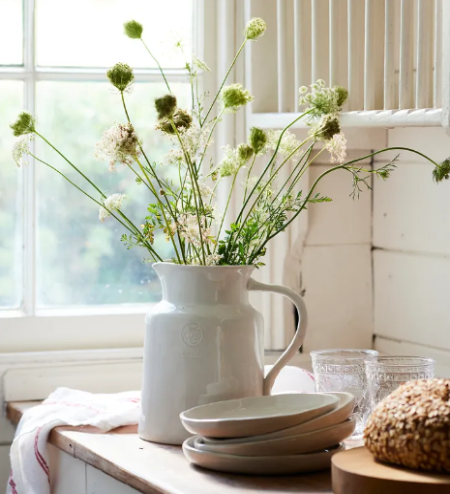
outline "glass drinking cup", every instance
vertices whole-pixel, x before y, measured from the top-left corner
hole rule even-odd
[[[433,378],[434,374],[435,361],[429,358],[402,356],[379,356],[365,361],[366,375],[369,388],[369,394],[372,408],[383,399],[405,382],[413,380]]]
[[[314,372],[317,392],[347,392],[352,393],[355,397],[355,407],[352,415],[356,420],[356,427],[351,439],[360,439],[363,434],[366,421],[371,411],[368,387],[365,369],[365,361],[378,356],[378,352],[373,350],[334,349],[330,350],[315,351],[311,352],[312,361]]]

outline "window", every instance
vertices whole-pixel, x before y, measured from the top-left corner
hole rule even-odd
[[[138,330],[142,335],[142,314],[151,302],[159,299],[159,285],[151,267],[143,262],[144,252],[137,249],[129,251],[120,243],[121,229],[114,221],[99,223],[97,207],[51,170],[33,161],[20,169],[15,166],[11,156],[13,138],[7,128],[22,108],[36,115],[40,132],[111,193],[128,191],[127,211],[138,221],[151,199],[127,172],[108,173],[108,164],[94,159],[94,148],[102,133],[115,121],[124,121],[120,99],[107,82],[105,74],[108,67],[119,61],[128,63],[135,68],[136,81],[127,102],[133,124],[156,160],[167,151],[167,142],[160,141],[154,130],[156,118],[153,108],[154,97],[163,94],[165,89],[157,68],[141,44],[122,35],[122,22],[132,19],[142,21],[146,40],[164,68],[182,106],[188,106],[189,86],[184,73],[185,56],[175,48],[175,41],[182,38],[187,55],[194,49],[202,57],[198,40],[204,35],[191,28],[199,6],[195,0],[167,0],[161,3],[142,0],[79,0],[75,2],[53,0],[2,0],[0,8],[0,128],[0,254],[0,352],[22,349],[48,349],[45,341],[55,341],[53,348],[64,348],[63,339],[71,337],[71,347],[108,346],[108,324],[126,334],[128,325],[136,322],[134,314],[139,314]],[[77,180],[57,154],[41,142],[35,141],[36,154]],[[161,237],[157,241],[170,257],[170,245]],[[94,331],[100,339],[80,338]],[[112,334],[110,343],[116,347],[118,342]]]

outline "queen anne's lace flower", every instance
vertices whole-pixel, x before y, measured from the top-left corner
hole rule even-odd
[[[191,161],[195,162],[199,159],[204,150],[213,143],[213,139],[208,140],[210,128],[206,126],[202,128],[196,125],[193,125],[189,128],[179,130],[179,135],[183,144],[184,150],[189,154]],[[178,165],[182,164],[186,166],[183,148],[179,146],[178,136],[171,136],[171,139],[174,146],[163,158],[163,162],[170,165]]]
[[[30,152],[29,145],[30,141],[34,138],[31,134],[25,134],[18,137],[13,146],[12,153],[13,158],[17,166],[19,167],[27,164],[27,157]]]
[[[123,200],[126,199],[126,195],[117,193],[115,193],[108,197],[104,201],[104,207],[99,208],[99,219],[103,222],[107,217],[111,216],[109,211],[116,210],[120,210]]]
[[[223,256],[224,255],[218,254],[213,254],[206,256],[206,265],[209,266],[217,265],[221,258],[222,260]]]
[[[237,173],[243,164],[241,157],[239,155],[238,149],[230,147],[229,145],[224,147],[224,156],[222,160],[218,166],[220,173],[221,177],[231,176]]]
[[[182,214],[178,219],[178,231],[180,235],[186,242],[191,244],[198,248],[201,246],[201,240],[205,243],[209,243],[213,240],[210,227],[207,227],[207,221],[205,217],[200,216],[200,221],[202,236],[202,240],[200,237],[198,219],[197,215],[187,214]]]
[[[266,24],[264,20],[260,18],[252,18],[247,24],[245,30],[245,35],[247,39],[251,40],[255,40],[262,36],[267,28]]]
[[[221,94],[223,104],[226,109],[233,112],[237,111],[240,107],[245,105],[253,100],[252,96],[248,90],[243,88],[243,86],[239,83],[235,83],[237,84],[232,84],[223,88]]]
[[[134,130],[133,126],[129,123],[125,124],[115,123],[111,128],[105,131],[101,139],[96,146],[95,157],[100,160],[109,160],[110,167],[110,171],[115,171],[115,165],[117,161],[123,164],[131,164],[134,157],[140,154],[138,137]]]
[[[343,133],[339,133],[334,135],[332,139],[328,140],[325,144],[326,148],[330,154],[330,163],[344,163],[346,156],[346,146],[347,142],[345,137]]]
[[[349,92],[344,88],[340,86],[326,87],[324,80],[319,80],[310,86],[310,90],[304,86],[299,89],[299,106],[305,106],[305,110],[311,111],[310,115],[314,117],[320,117],[324,115],[335,115],[342,110],[342,106],[346,100]]]
[[[283,135],[278,150],[279,153],[285,157],[289,156],[295,151],[291,158],[295,159],[301,151],[301,148],[296,151],[300,144],[295,135],[287,131]],[[278,144],[282,131],[278,130],[277,131],[271,130],[268,133],[267,149],[271,151],[275,150]]]
[[[202,199],[208,199],[216,197],[212,189],[208,185],[203,182],[198,182],[198,185]]]

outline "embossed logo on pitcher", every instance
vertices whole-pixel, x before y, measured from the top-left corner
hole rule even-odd
[[[188,346],[192,347],[200,344],[203,339],[203,330],[196,322],[192,322],[185,325],[182,330],[181,334],[183,342]]]

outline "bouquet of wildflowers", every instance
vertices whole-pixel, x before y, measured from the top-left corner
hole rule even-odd
[[[134,175],[137,182],[147,189],[150,203],[137,225],[126,215],[126,195],[119,193],[108,195],[41,133],[33,115],[23,112],[11,126],[18,139],[13,150],[15,162],[20,166],[28,153],[38,162],[53,169],[98,206],[100,222],[112,217],[126,229],[121,238],[128,248],[137,246],[146,249],[149,261],[163,261],[154,246],[155,233],[162,231],[173,247],[175,263],[197,265],[261,265],[269,241],[286,229],[309,204],[332,200],[316,192],[317,185],[325,176],[337,170],[349,172],[353,185],[351,196],[357,197],[364,187],[370,188],[371,174],[386,180],[395,166],[395,160],[379,168],[363,168],[357,163],[389,149],[402,149],[417,153],[434,163],[436,180],[450,177],[450,160],[439,165],[420,153],[408,148],[387,148],[350,161],[346,161],[346,141],[340,127],[339,114],[347,97],[347,91],[340,86],[328,87],[320,79],[309,88],[303,87],[299,89],[299,105],[302,112],[282,131],[267,131],[254,127],[250,130],[248,140],[235,148],[227,146],[219,163],[208,161],[207,155],[218,123],[230,113],[236,112],[252,100],[251,94],[240,84],[226,85],[226,80],[245,44],[256,40],[264,34],[267,26],[262,19],[254,18],[246,25],[243,41],[216,95],[208,106],[206,95],[199,93],[198,74],[209,69],[205,63],[194,56],[186,65],[186,73],[191,85],[191,109],[180,108],[160,65],[142,38],[143,28],[136,20],[124,24],[125,34],[131,38],[139,39],[159,68],[168,92],[155,100],[158,119],[156,130],[171,142],[172,147],[161,163],[155,163],[147,153],[127,109],[126,96],[134,80],[133,70],[127,64],[119,63],[106,72],[108,79],[118,91],[126,120],[106,130],[95,150],[96,158],[109,162],[110,171],[116,171],[118,163]],[[74,183],[58,169],[31,153],[28,142],[35,137],[42,139],[60,155],[97,193],[93,196]],[[332,166],[318,177],[307,192],[299,189],[300,179],[322,152],[329,152]],[[243,204],[233,223],[224,224],[233,191],[237,187],[243,187]],[[288,129],[300,120],[306,120],[310,127],[308,135],[301,143]],[[221,211],[215,202],[216,189],[225,181],[230,181],[228,199]],[[159,171],[162,166],[175,167],[177,180],[165,179]],[[282,169],[289,165],[288,179],[280,179]],[[255,173],[257,160],[265,162],[261,172]]]

